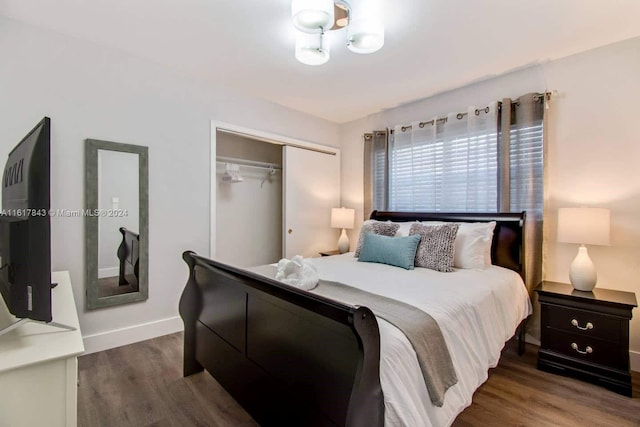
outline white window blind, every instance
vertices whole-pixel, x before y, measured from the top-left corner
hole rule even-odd
[[[541,213],[543,208],[543,123],[541,119],[527,125],[521,126],[512,126],[510,133],[510,209],[515,212],[520,211],[536,212]]]
[[[512,113],[501,119],[509,121],[509,138],[501,142],[498,130],[498,117],[500,113],[497,102],[480,111],[471,106],[466,114],[450,114],[444,119],[435,119],[425,122],[415,122],[407,126],[398,125],[394,128],[389,142],[387,158],[383,152],[373,152],[375,205],[379,208],[397,211],[500,212],[499,199],[508,197],[507,205],[502,208],[513,212],[526,211],[534,217],[541,217],[543,206],[544,161],[543,152],[543,98],[538,94],[528,94],[507,107]],[[506,194],[500,194],[500,182],[498,177],[504,174],[505,169],[509,171],[508,185],[503,190]],[[506,148],[508,154],[500,156],[499,152]],[[385,183],[385,170],[388,178]]]
[[[442,162],[443,152],[442,142],[437,140],[433,124],[420,128],[418,122],[412,125],[415,130],[403,131],[401,126],[396,126],[390,146],[389,209],[396,211],[403,211],[424,210],[426,206],[431,205],[441,198],[441,180],[442,170],[440,166]]]
[[[386,207],[386,161],[387,155],[386,146],[376,149],[373,154],[373,168],[372,175],[374,189],[373,192],[373,210],[384,210]]]
[[[414,122],[410,127],[396,126],[390,146],[389,183],[389,206],[391,210],[406,211],[490,212],[497,210],[497,104],[493,104],[489,113],[481,109],[477,114],[475,108],[471,107],[466,115],[450,114],[445,121],[436,119],[425,123]]]

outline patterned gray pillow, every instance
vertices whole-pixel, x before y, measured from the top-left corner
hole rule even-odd
[[[393,237],[399,228],[399,224],[393,223],[389,221],[386,222],[382,221],[370,220],[366,220],[363,224],[361,228],[358,242],[355,253],[354,257],[359,257],[360,253],[364,240],[364,234],[370,233],[387,236]]]
[[[427,268],[442,272],[453,272],[455,240],[459,225],[453,224],[434,225],[412,224],[409,235],[419,234],[421,238],[415,257],[415,266]]]

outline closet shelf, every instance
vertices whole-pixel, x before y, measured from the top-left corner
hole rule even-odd
[[[270,163],[237,158],[218,156],[216,158],[216,162],[221,164],[228,163],[238,164],[243,166],[250,167],[267,169],[282,170],[281,166],[275,163]]]

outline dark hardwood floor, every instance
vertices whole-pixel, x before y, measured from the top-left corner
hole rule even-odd
[[[102,278],[98,279],[98,296],[99,298],[133,292],[138,292],[137,280],[134,275],[132,281],[130,278],[129,284],[125,285],[119,285],[119,276],[114,277],[110,277]]]
[[[80,427],[125,426],[256,426],[255,422],[224,390],[208,373],[204,372],[186,378],[182,378],[182,334],[174,334],[85,356],[79,357],[78,423]],[[524,357],[517,356],[515,343],[509,343],[505,349],[498,367],[491,370],[489,380],[474,393],[473,402],[454,422],[454,427],[480,426],[640,426],[640,373],[633,374],[633,399],[621,396],[602,388],[572,379],[536,370],[536,347],[528,346]]]

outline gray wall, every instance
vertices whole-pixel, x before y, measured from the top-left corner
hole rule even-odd
[[[107,346],[112,347],[174,330],[181,325],[176,318],[179,298],[187,278],[187,268],[180,255],[187,249],[208,256],[210,236],[210,121],[215,120],[327,145],[339,146],[339,132],[336,124],[195,80],[178,72],[118,51],[4,18],[0,18],[0,157],[5,158],[12,147],[45,115],[52,118],[51,191],[52,208],[76,210],[84,207],[84,139],[89,138],[149,146],[149,299],[144,302],[90,311],[85,310],[84,251],[84,218],[52,218],[52,264],[54,270],[69,270],[83,335],[97,342],[102,333],[111,333]]]

